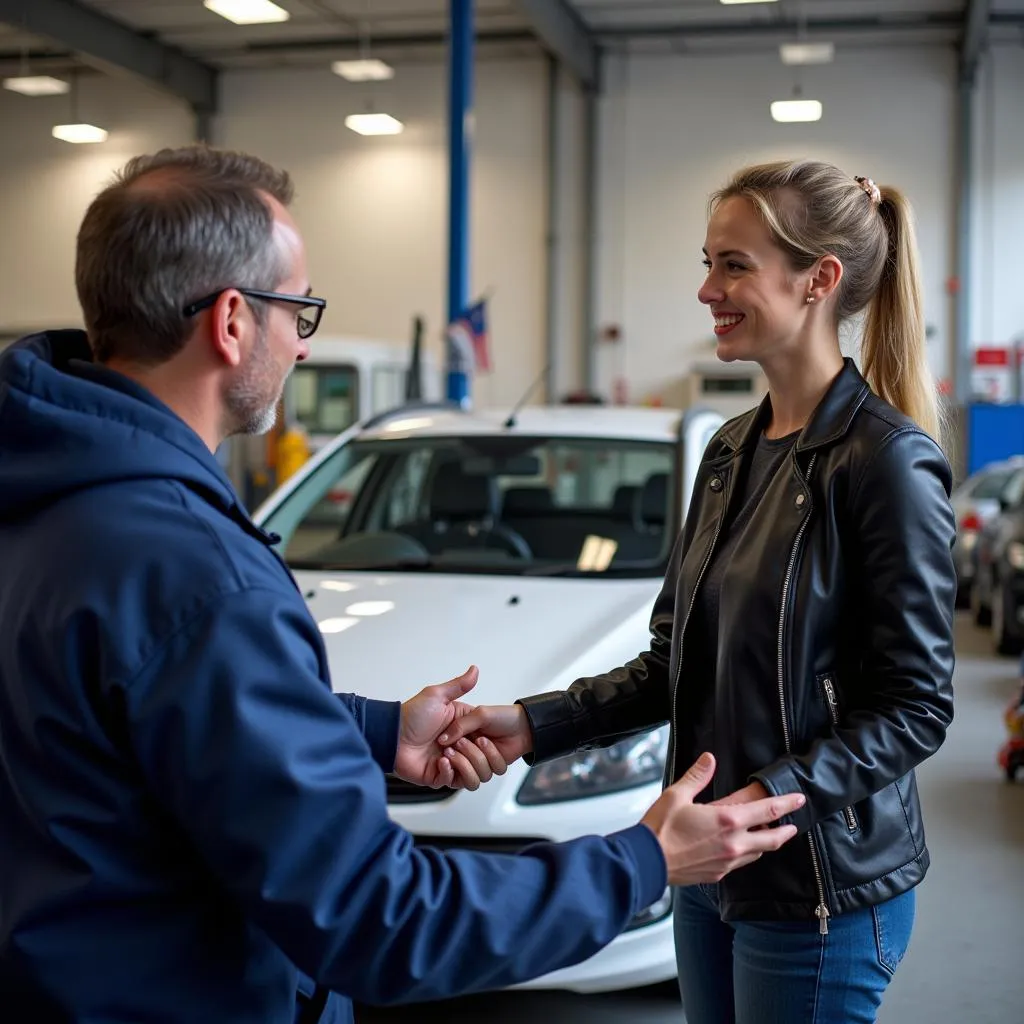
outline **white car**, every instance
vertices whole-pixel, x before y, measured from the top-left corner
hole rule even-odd
[[[718,413],[589,407],[526,409],[516,416],[414,408],[360,425],[340,436],[263,504],[254,518],[282,538],[279,546],[324,634],[335,688],[387,700],[404,700],[423,685],[456,676],[472,663],[480,666],[480,681],[468,699],[475,703],[507,703],[526,694],[567,687],[575,678],[616,668],[649,647],[648,621],[706,442],[724,419]],[[617,744],[529,768],[521,761],[474,793],[428,790],[389,779],[389,812],[420,841],[441,847],[515,852],[532,842],[609,833],[635,824],[659,795],[667,743],[667,725]],[[628,931],[588,961],[535,980],[527,986],[593,992],[661,983],[675,975],[669,892],[633,921]]]

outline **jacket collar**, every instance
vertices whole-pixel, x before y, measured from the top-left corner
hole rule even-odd
[[[796,451],[802,452],[819,448],[841,439],[849,429],[855,415],[869,393],[869,386],[850,357],[845,357],[843,368],[834,380],[797,440]],[[759,407],[738,418],[724,428],[720,438],[723,444],[734,451],[741,450],[755,442],[771,418],[770,396],[766,395]]]

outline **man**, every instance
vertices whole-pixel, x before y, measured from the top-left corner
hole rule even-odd
[[[88,332],[55,332],[24,339],[0,358],[0,828],[0,1000],[4,1021],[215,1021],[219,1024],[351,1019],[350,998],[376,1003],[440,997],[518,982],[593,955],[671,883],[714,879],[790,839],[790,828],[760,829],[796,809],[794,800],[765,801],[740,809],[693,806],[714,765],[697,766],[651,808],[641,824],[616,835],[536,847],[517,857],[419,849],[386,815],[384,771],[424,785],[477,785],[506,764],[495,744],[465,742],[446,755],[435,741],[468,707],[457,700],[475,685],[475,670],[400,705],[332,694],[324,646],[299,592],[268,537],[249,520],[213,455],[225,437],[270,429],[288,371],[305,356],[325,301],[311,297],[302,237],[287,210],[292,190],[287,176],[243,155],[189,148],[137,159],[91,204],[80,230],[75,278]],[[300,972],[321,987],[297,999]],[[373,665],[352,665],[352,674],[373,679]]]

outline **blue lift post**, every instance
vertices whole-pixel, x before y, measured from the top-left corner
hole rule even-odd
[[[449,142],[450,178],[448,308],[448,324],[454,322],[468,307],[470,288],[470,239],[469,194],[472,141],[474,45],[473,0],[450,0],[451,31],[450,36]],[[470,366],[464,364],[452,345],[447,344],[447,399],[463,407],[470,406]]]

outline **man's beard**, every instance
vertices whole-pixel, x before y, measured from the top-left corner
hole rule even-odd
[[[278,408],[287,376],[281,377],[281,372],[271,356],[267,328],[261,327],[253,350],[247,362],[225,392],[225,400],[228,435],[243,434],[253,436],[267,434],[277,422]]]

